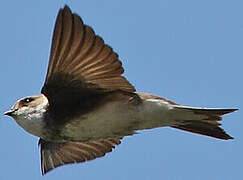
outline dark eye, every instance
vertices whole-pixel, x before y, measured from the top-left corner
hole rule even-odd
[[[25,103],[28,103],[34,100],[33,98],[27,98],[23,99],[24,104]]]

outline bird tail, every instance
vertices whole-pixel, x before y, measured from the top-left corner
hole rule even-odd
[[[193,112],[195,118],[196,119],[180,120],[180,123],[177,124],[172,126],[171,127],[191,132],[212,137],[226,140],[230,139],[234,139],[233,138],[225,132],[220,126],[221,124],[218,122],[222,119],[222,115],[227,114],[235,111],[239,109],[214,109],[186,107],[182,106],[178,106],[175,108],[181,111]]]

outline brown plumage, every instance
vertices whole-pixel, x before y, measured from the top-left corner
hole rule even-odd
[[[39,143],[38,143],[41,149],[41,165],[42,173],[43,175],[49,171],[59,166],[66,164],[76,163],[83,162],[95,159],[96,158],[104,156],[106,153],[111,152],[115,145],[119,145],[120,143],[120,139],[111,139],[98,141],[84,142],[68,142],[60,143],[48,142],[41,139],[40,138]]]
[[[222,115],[230,113],[235,111],[238,109],[200,109],[186,108],[192,111],[196,114],[200,115],[204,115],[207,117],[199,121],[189,120],[185,120],[184,124],[171,127],[195,133],[212,137],[226,140],[231,139],[233,139],[233,137],[232,137],[225,132],[220,126],[221,125],[218,121],[222,120]]]
[[[67,75],[71,78],[69,81],[81,80],[87,84],[94,84],[98,87],[108,90],[122,90],[130,92],[134,92],[135,88],[121,75],[124,71],[121,61],[119,61],[118,56],[112,49],[111,47],[105,44],[101,37],[97,36],[94,32],[92,28],[84,24],[83,23],[81,18],[77,14],[72,14],[69,8],[66,6],[59,11],[56,22],[52,44],[51,52],[47,74],[45,84],[42,91],[43,93],[48,95],[48,90],[49,82],[54,80],[56,74],[63,74]]]
[[[76,111],[80,115],[89,112],[105,103],[113,92],[115,98],[115,94],[122,98],[124,93],[132,98],[136,104],[149,99],[161,100],[168,103],[181,111],[191,111],[199,116],[202,115],[206,118],[200,120],[195,120],[191,119],[185,120],[171,127],[191,132],[222,139],[231,139],[232,137],[226,134],[218,122],[223,114],[229,113],[235,111],[235,109],[226,110],[222,109],[217,110],[199,109],[184,107],[164,98],[144,93],[135,92],[135,89],[122,75],[124,71],[121,61],[119,61],[118,56],[109,45],[105,44],[102,38],[95,34],[92,28],[84,24],[81,18],[77,15],[72,13],[66,5],[58,14],[55,26],[48,69],[46,78],[42,93],[47,96],[50,104],[49,111],[52,117],[46,117],[48,125],[61,125],[66,123],[65,117],[69,117],[74,116]],[[110,151],[114,145],[119,144],[117,140],[111,146],[108,140],[85,142],[77,142],[61,143],[47,142],[40,140],[41,153],[42,157],[42,170],[43,174],[56,167],[69,163],[81,162],[103,156],[105,153]],[[88,144],[96,144],[101,143],[103,148],[107,145],[106,151],[100,152],[98,149],[97,155],[91,155],[89,151],[85,150],[88,154],[87,157],[81,153]],[[159,126],[156,122],[154,125],[139,128],[143,129],[152,128]],[[50,119],[54,120],[53,124]],[[73,151],[74,148],[78,151]]]
[[[141,130],[167,126],[187,131],[221,139],[233,139],[220,126],[221,116],[234,111],[237,109],[207,109],[182,106],[164,98],[145,93],[136,92],[135,88],[129,83],[123,75],[124,70],[118,56],[109,45],[105,44],[102,38],[95,34],[92,28],[84,24],[81,18],[76,14],[72,13],[68,6],[65,6],[58,14],[55,26],[48,69],[44,85],[40,95],[32,96],[17,101],[11,110],[7,111],[5,114],[13,117],[20,126],[33,135],[40,137],[39,143],[41,154],[41,161],[42,175],[55,168],[66,164],[82,162],[101,157],[112,150],[114,146],[120,144],[120,140],[125,136],[134,134],[137,130]]]

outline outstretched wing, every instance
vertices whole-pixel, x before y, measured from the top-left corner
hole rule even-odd
[[[91,27],[85,25],[80,17],[76,14],[72,13],[68,6],[66,6],[59,11],[56,22],[54,32],[48,69],[44,85],[41,92],[47,96],[50,102],[50,104],[57,103],[59,98],[65,98],[65,102],[69,99],[77,98],[77,96],[87,97],[91,95],[102,94],[101,92],[108,92],[116,90],[120,90],[128,92],[134,92],[135,88],[122,76],[123,71],[122,64],[119,60],[117,54],[113,51],[111,47],[105,44],[101,37],[95,34]]]
[[[40,138],[39,142],[41,155],[41,165],[42,173],[43,175],[49,171],[57,167],[68,164],[74,163],[78,163],[87,161],[92,160],[96,158],[104,156],[106,153],[111,152],[115,145],[119,145],[120,143],[120,139],[111,139],[99,141],[85,142],[68,142],[62,143],[48,142]]]

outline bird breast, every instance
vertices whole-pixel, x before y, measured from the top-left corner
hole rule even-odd
[[[128,104],[120,102],[114,102],[108,103],[104,105],[98,109],[71,121],[71,122],[66,124],[61,130],[61,135],[69,140],[82,141],[103,139],[112,138],[116,138],[134,134],[136,130],[150,129],[150,128],[166,126],[175,124],[170,117],[170,112],[171,106],[167,102],[160,100],[145,100],[139,104]]]

